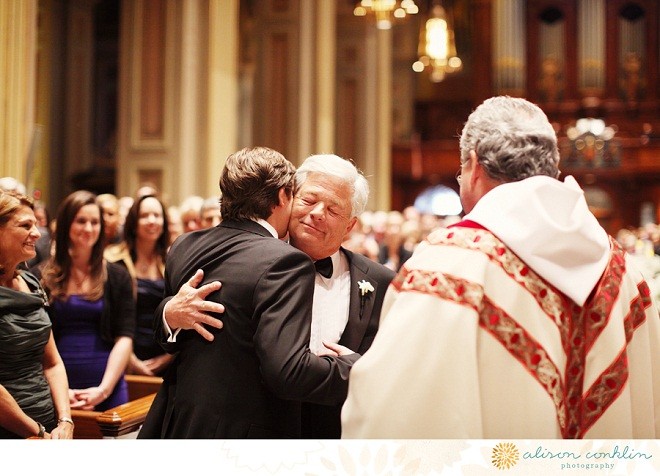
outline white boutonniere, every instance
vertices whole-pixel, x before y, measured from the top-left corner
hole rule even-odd
[[[358,282],[359,289],[360,291],[361,297],[365,297],[367,294],[374,291],[374,289],[373,285],[369,282],[365,280],[363,280]]]
[[[360,294],[360,304],[359,315],[360,319],[362,318],[366,300],[369,296],[375,289],[371,283],[365,280],[357,282],[359,288]]]

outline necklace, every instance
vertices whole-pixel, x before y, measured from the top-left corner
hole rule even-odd
[[[154,258],[147,259],[143,257],[140,261],[139,265],[137,267],[139,272],[143,275],[144,275],[148,274],[151,269],[152,271],[152,269],[156,263],[157,260]]]
[[[144,275],[148,273],[152,265],[152,263],[147,263],[149,264],[140,264],[139,268],[140,273]]]
[[[86,271],[78,272],[78,269],[74,274],[74,269],[73,267],[70,273],[70,278],[73,282],[77,289],[82,289],[84,284],[88,279],[90,274]],[[82,274],[82,278],[78,277]]]

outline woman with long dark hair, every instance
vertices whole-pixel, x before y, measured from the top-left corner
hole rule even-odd
[[[117,245],[107,248],[105,254],[108,261],[122,263],[132,276],[137,309],[137,325],[133,352],[129,364],[129,373],[144,375],[161,375],[174,357],[166,352],[155,342],[153,335],[153,321],[154,311],[164,297],[164,277],[165,259],[169,245],[169,232],[165,206],[155,195],[146,195],[137,198],[127,215],[124,227],[124,241]]]
[[[69,379],[71,408],[104,410],[128,402],[128,389],[123,376],[131,354],[135,325],[135,306],[130,275],[123,267],[106,261],[103,256],[104,246],[104,236],[102,212],[93,193],[86,191],[76,191],[64,199],[57,212],[55,253],[43,270],[42,282],[50,295],[53,326],[57,346],[64,361]]]

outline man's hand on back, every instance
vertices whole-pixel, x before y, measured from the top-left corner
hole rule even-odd
[[[222,283],[215,281],[196,288],[202,281],[204,274],[200,268],[180,289],[177,293],[164,307],[165,319],[171,329],[193,329],[209,342],[214,339],[213,334],[206,329],[205,325],[220,329],[224,326],[220,319],[209,315],[213,313],[222,313],[226,310],[222,304],[205,300],[208,295],[220,289]]]

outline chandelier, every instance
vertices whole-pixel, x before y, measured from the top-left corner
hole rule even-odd
[[[409,15],[416,14],[419,10],[414,0],[361,0],[355,7],[353,12],[355,16],[364,16],[371,15],[375,16],[376,22],[377,29],[390,29],[394,20],[392,19],[402,19]]]
[[[453,26],[440,0],[433,0],[426,22],[422,25],[418,50],[419,60],[414,63],[412,67],[415,72],[421,72],[429,68],[431,81],[438,82],[442,81],[448,73],[456,72],[462,69],[462,60],[457,56]]]

